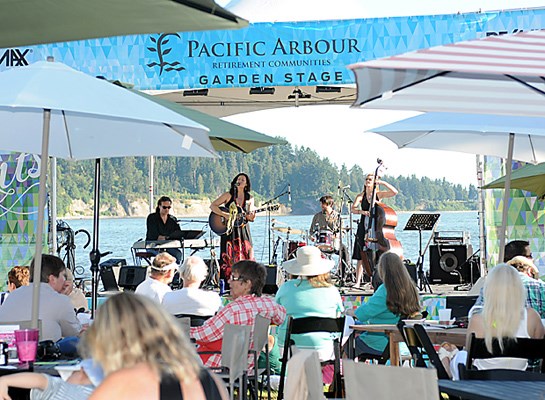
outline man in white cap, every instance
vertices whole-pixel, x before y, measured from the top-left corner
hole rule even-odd
[[[176,260],[173,256],[165,252],[164,252],[157,255],[153,260],[149,276],[137,287],[135,293],[146,296],[160,303],[161,303],[165,294],[172,291],[169,285],[172,281],[175,271],[178,267]]]

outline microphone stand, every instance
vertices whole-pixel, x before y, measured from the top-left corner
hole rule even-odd
[[[267,210],[267,216],[268,236],[268,254],[269,264],[272,264],[273,260],[272,254],[271,251],[271,244],[272,240],[271,233],[272,229],[271,228],[271,210]],[[278,195],[266,201],[262,204],[266,206],[271,204],[276,200],[285,195],[289,193],[289,188],[288,188]]]

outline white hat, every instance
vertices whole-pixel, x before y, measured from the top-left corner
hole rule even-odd
[[[296,259],[287,261],[282,264],[283,268],[291,275],[304,276],[314,276],[323,274],[329,272],[334,267],[334,260],[325,259],[322,257],[322,253],[317,247],[311,246],[303,246],[298,249],[296,255]]]

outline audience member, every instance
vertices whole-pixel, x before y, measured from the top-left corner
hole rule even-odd
[[[14,266],[8,273],[7,288],[7,292],[2,292],[0,295],[0,305],[4,303],[9,294],[19,287],[24,286],[28,286],[30,281],[29,267],[25,266]]]
[[[85,312],[89,311],[88,302],[82,290],[76,287],[74,283],[74,276],[71,270],[67,268],[66,271],[66,281],[62,293],[68,296],[72,303],[75,310]]]
[[[0,400],[12,400],[8,393],[8,388],[12,387],[26,389],[31,389],[30,400],[87,400],[95,388],[100,382],[92,378],[101,374],[101,369],[94,365],[91,360],[85,360],[80,364],[81,369],[75,372],[65,381],[59,377],[41,373],[27,372],[13,374],[0,377]]]
[[[276,302],[285,307],[287,315],[295,318],[299,318],[312,316],[317,317],[337,318],[345,311],[340,294],[331,281],[330,271],[334,265],[334,261],[322,258],[320,249],[313,246],[303,246],[297,250],[296,258],[283,263],[283,267],[290,275],[299,277],[286,282],[280,287],[276,295]],[[316,333],[299,334],[291,335],[298,348],[313,349],[317,350],[322,361],[328,360],[333,357],[333,344],[331,334],[324,332],[314,332]],[[282,349],[287,329],[287,319],[279,328],[277,332],[278,343]]]
[[[172,291],[169,285],[172,281],[174,275],[174,271],[178,266],[175,257],[165,252],[159,254],[154,258],[151,266],[150,267],[150,274],[141,284],[137,286],[135,293],[146,296],[154,300],[158,303],[161,303],[165,294]]]
[[[66,296],[61,294],[66,280],[65,275],[66,268],[62,260],[56,256],[43,254],[42,261],[39,307],[39,318],[42,324],[41,340],[47,340],[58,341],[61,337],[78,336],[81,330],[81,326],[77,319],[70,299]],[[0,322],[9,321],[22,321],[31,319],[33,286],[21,286],[10,294],[0,309]],[[30,267],[30,278],[32,283],[34,266],[34,260]]]
[[[183,264],[179,269],[179,273],[183,283],[183,288],[176,291],[165,293],[162,303],[165,309],[173,315],[180,315],[178,314],[201,316],[211,316],[215,314],[221,306],[221,299],[217,293],[212,291],[200,290],[201,283],[206,279],[208,272],[208,268],[202,258],[195,256],[190,256],[185,260]]]
[[[367,302],[362,304],[355,312],[355,316],[361,324],[397,324],[401,318],[414,318],[420,314],[421,308],[418,291],[403,262],[397,254],[390,252],[386,252],[378,260],[378,273],[383,282]],[[383,333],[363,332],[356,340],[356,355],[365,354],[378,355],[382,354],[388,342],[387,338]]]
[[[519,271],[523,285],[526,291],[526,306],[535,309],[541,317],[545,319],[545,283],[539,279],[539,273],[532,260],[532,255],[529,242],[522,240],[515,240],[508,243],[505,247],[505,261],[514,266]],[[484,288],[481,288],[479,296],[470,312],[471,314],[474,308],[482,307],[485,303]],[[530,276],[536,276],[536,279],[532,279]]]
[[[173,317],[155,302],[146,297],[124,292],[110,298],[99,308],[94,322],[87,331],[82,342],[81,352],[89,356],[103,367],[105,379],[91,396],[91,400],[129,399],[133,400],[184,399],[200,400],[209,399],[227,399],[227,393],[219,379],[202,367],[192,345]]]
[[[487,349],[492,352],[492,343],[494,339],[498,340],[502,349],[505,339],[516,338],[544,338],[545,329],[538,313],[533,308],[525,306],[525,291],[521,278],[521,274],[512,266],[505,264],[500,264],[490,270],[484,286],[484,294],[486,301],[482,307],[474,308],[468,324],[466,348],[473,332],[477,338],[484,338]],[[490,359],[475,360],[474,364],[477,369],[512,369],[525,370],[527,366],[527,360],[514,358],[492,358]],[[458,363],[465,363],[468,354],[464,351],[459,351],[451,362],[450,369],[453,376],[458,378]]]
[[[516,256],[523,256],[527,258],[532,259],[532,253],[530,247],[530,242],[523,240],[514,240],[509,242],[505,245],[504,252],[504,258],[503,262],[507,262]]]
[[[222,338],[225,324],[253,325],[257,313],[271,320],[273,324],[279,325],[284,321],[286,314],[285,308],[277,303],[270,297],[262,296],[262,290],[264,286],[267,273],[264,266],[254,261],[242,260],[233,265],[229,281],[231,295],[233,299],[227,306],[223,308],[213,317],[207,320],[202,326],[191,328],[191,337],[195,339],[199,346],[197,351],[221,351]],[[201,357],[207,366],[216,367],[220,366],[221,354],[207,355],[202,354]]]

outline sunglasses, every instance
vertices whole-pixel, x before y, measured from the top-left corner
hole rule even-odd
[[[171,206],[162,206],[163,209],[171,209]]]

